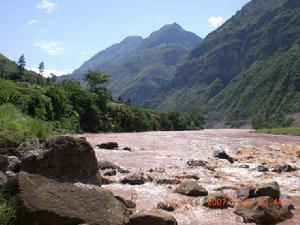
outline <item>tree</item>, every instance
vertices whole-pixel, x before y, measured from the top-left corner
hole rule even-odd
[[[84,74],[84,78],[86,82],[87,80],[90,90],[92,91],[96,91],[99,85],[104,83],[108,81],[108,77],[100,72],[99,70],[93,71],[89,70],[88,72]]]
[[[38,67],[40,75],[43,76],[43,75],[45,68],[44,62],[42,62],[38,65],[40,66]]]
[[[22,78],[24,74],[26,63],[24,54],[22,54],[19,59],[18,62],[18,68],[19,74],[19,78]]]

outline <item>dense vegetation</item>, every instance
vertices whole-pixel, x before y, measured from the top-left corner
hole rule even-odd
[[[190,32],[185,31],[177,24],[171,24],[163,27],[159,30],[153,33],[148,37],[144,39],[141,37],[129,37],[125,39],[120,43],[112,46],[100,52],[86,62],[70,76],[64,78],[71,79],[83,80],[83,74],[89,70],[99,69],[109,75],[110,79],[106,87],[112,91],[113,97],[117,99],[120,96],[125,103],[129,99],[136,105],[140,105],[144,103],[148,97],[165,83],[173,78],[176,70],[187,58],[190,51],[201,42],[201,38]]]
[[[234,16],[218,29],[207,36],[199,46],[191,52],[189,59],[183,66],[179,68],[173,80],[166,85],[143,106],[163,110],[169,110],[188,111],[196,106],[208,117],[208,121],[240,121],[246,123],[262,114],[269,115],[300,111],[300,0],[253,0],[246,5]]]
[[[32,84],[25,82],[23,78],[18,81],[11,81],[0,77],[0,144],[3,145],[7,141],[15,141],[19,143],[25,139],[33,137],[45,138],[57,133],[82,132],[126,132],[160,130],[175,130],[198,129],[203,127],[203,118],[197,111],[191,114],[175,113],[156,113],[143,109],[138,108],[127,104],[115,103],[112,100],[111,93],[107,90],[100,87],[108,78],[98,71],[88,71],[85,78],[89,88],[85,88],[75,81],[66,81],[59,83],[49,80],[44,82],[43,85],[37,85],[34,81]]]

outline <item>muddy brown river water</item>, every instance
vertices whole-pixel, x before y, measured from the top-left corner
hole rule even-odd
[[[300,168],[300,137],[282,136],[259,134],[249,130],[240,130],[225,129],[221,130],[213,130],[170,132],[119,133],[97,134],[83,134],[95,149],[98,160],[110,160],[118,165],[128,169],[130,173],[143,172],[155,180],[162,179],[171,179],[179,176],[190,175],[197,175],[199,178],[198,182],[210,192],[217,192],[216,189],[227,186],[232,188],[224,189],[225,193],[235,198],[234,188],[244,185],[253,185],[265,182],[276,181],[280,184],[283,201],[292,202],[296,208],[293,218],[280,224],[288,225],[300,224],[300,169],[294,172],[284,173],[267,172],[261,173],[256,170],[258,165],[263,165],[271,169],[288,164],[294,167]],[[239,216],[233,214],[234,208],[219,210],[208,209],[202,206],[203,197],[188,197],[173,193],[175,185],[160,185],[153,182],[148,182],[143,185],[125,185],[117,183],[103,186],[115,194],[133,200],[137,203],[137,211],[155,208],[158,202],[167,201],[174,203],[177,207],[175,211],[171,213],[177,220],[180,225],[206,225],[210,224],[221,225],[244,224]],[[111,141],[118,142],[119,148],[130,147],[134,151],[112,150],[102,150],[96,147],[97,144]],[[227,161],[214,158],[212,154],[214,149],[223,149],[231,156],[237,160],[232,165]],[[197,160],[205,160],[214,171],[201,167],[192,168],[187,165],[187,161],[192,159]],[[127,174],[117,174],[117,176],[108,178],[117,181]],[[239,168],[243,164],[248,164],[249,168]],[[147,172],[152,168],[153,172]]]

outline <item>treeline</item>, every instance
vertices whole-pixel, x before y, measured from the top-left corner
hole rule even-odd
[[[112,97],[110,92],[98,85],[107,80],[107,77],[96,71],[91,71],[85,76],[89,88],[85,88],[75,81],[65,81],[61,83],[50,80],[42,85],[32,84],[25,82],[18,82],[0,78],[0,110],[6,112],[11,111],[9,120],[4,112],[0,117],[2,123],[0,126],[0,141],[2,135],[2,140],[13,137],[14,130],[20,136],[19,141],[32,136],[45,137],[57,133],[90,132],[134,132],[164,130],[175,130],[202,129],[204,122],[203,118],[199,113],[195,112],[191,114],[175,113],[158,113],[128,105],[113,102]],[[17,124],[25,120],[29,120],[30,116],[30,124],[34,124],[41,128],[38,134],[27,129],[26,134],[17,128],[23,127],[27,124]],[[20,118],[23,113],[23,120],[17,120],[13,118]],[[14,119],[16,124],[11,124]],[[9,130],[8,127],[14,128]]]

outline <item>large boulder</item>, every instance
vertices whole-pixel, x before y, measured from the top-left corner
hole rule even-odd
[[[17,212],[17,225],[41,224],[46,225],[75,225],[82,224],[105,225],[124,225],[128,220],[128,215],[127,207],[123,203],[113,196],[111,192],[100,187],[92,189],[88,189],[83,187],[79,187],[69,183],[60,183],[36,174],[29,174],[21,171],[13,181],[12,179],[6,189],[12,197],[10,199]]]
[[[137,214],[130,217],[129,224],[127,225],[176,225],[178,224],[176,220],[173,216],[166,213],[160,210],[150,210],[152,211],[141,212]]]
[[[282,222],[293,217],[292,213],[287,207],[283,207],[278,201],[273,199],[269,197],[261,197],[259,198],[253,198],[247,199],[238,204],[234,213],[242,217],[245,223],[255,223],[261,225],[274,225],[278,223]]]
[[[31,173],[44,175],[43,176],[61,181],[72,182],[83,182],[99,184],[101,183],[98,169],[98,165],[94,150],[88,142],[83,138],[75,138],[68,136],[60,136],[58,137],[52,138],[43,143],[32,142],[32,145],[28,144],[22,149],[20,149],[22,156],[21,170]]]
[[[177,193],[184,195],[196,197],[199,196],[207,196],[208,194],[207,190],[200,185],[199,186],[198,182],[192,180],[189,180],[181,182],[181,184],[176,188],[174,192]]]

